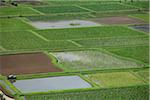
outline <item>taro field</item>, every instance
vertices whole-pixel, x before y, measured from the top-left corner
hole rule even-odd
[[[1,0],[0,3],[0,95],[0,100],[76,100],[149,100],[149,44],[149,0],[96,0],[92,1],[84,0],[76,0],[78,1],[70,0],[27,0]]]

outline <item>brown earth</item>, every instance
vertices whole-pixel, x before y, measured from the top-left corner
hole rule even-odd
[[[119,16],[115,17],[111,17],[99,18],[97,18],[92,20],[92,21],[102,24],[144,24],[144,22],[140,20],[133,18],[132,18],[125,16]]]
[[[4,75],[8,75],[13,74],[13,75],[28,74],[40,73],[53,72],[58,72],[63,70],[60,69],[55,67],[47,55],[42,53],[33,53],[31,54],[22,54],[8,55],[4,55],[0,56],[0,74]]]

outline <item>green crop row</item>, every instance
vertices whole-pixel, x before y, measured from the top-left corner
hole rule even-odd
[[[67,48],[74,48],[77,46],[67,41],[48,41],[44,40],[41,38],[33,34],[32,32],[28,31],[18,31],[12,32],[12,31],[10,32],[6,32],[0,33],[1,37],[4,37],[1,40],[0,45],[2,46],[9,51],[10,50],[25,50],[23,51],[30,50],[42,50],[44,49],[49,50],[47,49],[58,50],[64,48],[64,49]]]
[[[89,12],[86,10],[82,9],[75,6],[57,6],[55,7],[49,6],[45,7],[34,7],[35,9],[47,14],[61,13],[70,13],[83,12]]]
[[[70,14],[56,15],[52,15],[38,16],[31,16],[25,17],[28,19],[32,21],[50,21],[53,20],[51,21],[58,20],[64,20],[68,19],[66,20],[71,19],[82,19],[91,18],[93,17],[89,15],[91,14],[86,14],[82,13],[84,14]]]
[[[129,46],[142,45],[146,45],[146,47],[149,43],[149,38],[147,36],[144,36],[140,37],[128,37],[116,38],[118,37],[113,38],[109,38],[95,39],[89,39],[79,40],[75,40],[75,42],[76,42],[84,47],[88,47],[89,49],[89,47],[94,48],[109,47],[122,46]]]
[[[75,39],[80,39],[91,38],[95,38],[112,37],[118,37],[131,36],[129,37],[136,36],[144,36],[142,35],[147,36],[144,33],[135,31],[123,26],[99,26],[101,27],[96,27],[82,28],[78,28],[62,29],[54,29],[40,30],[34,31],[36,32],[42,36],[48,39],[49,40],[58,40]]]
[[[28,7],[23,7],[19,6],[17,7],[1,7],[0,10],[0,16],[6,16],[4,17],[11,16],[21,16],[34,15],[40,15],[40,12],[35,10],[35,9]]]
[[[149,64],[149,55],[148,57],[149,53],[149,46],[134,46],[132,47],[118,47],[108,48],[104,48],[108,51],[111,52],[120,56],[122,56],[135,59],[143,62]]]
[[[101,89],[85,91],[67,92],[55,93],[39,94],[29,94],[25,95],[25,98],[28,100],[43,100],[41,99],[50,100],[101,100],[99,99],[104,100],[148,100],[149,96],[149,90],[147,85],[142,85],[144,86],[135,86],[129,87],[117,88]]]
[[[23,19],[15,18],[0,18],[0,29],[1,27],[0,32],[9,31],[15,31],[19,30],[24,31],[22,30],[36,29],[30,25],[26,23],[25,23]]]
[[[131,6],[123,5],[119,3],[106,3],[102,4],[98,4],[88,5],[83,5],[81,6],[89,9],[90,9],[94,11],[109,11],[122,10],[127,10],[136,9],[136,8]]]

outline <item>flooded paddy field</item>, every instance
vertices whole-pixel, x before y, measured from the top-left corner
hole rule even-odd
[[[145,25],[140,25],[130,26],[130,27],[138,30],[141,31],[148,33],[149,33],[149,25],[147,24]]]
[[[18,80],[14,83],[13,84],[14,86],[22,92],[24,93],[35,92],[44,92],[52,90],[60,90],[75,89],[86,88],[90,88],[91,86],[91,85],[82,79],[78,76],[61,76],[57,77],[53,77],[43,78],[32,79],[22,80]]]
[[[35,27],[35,28],[42,29],[47,29],[62,28],[71,28],[86,27],[95,26],[99,26],[100,24],[90,21],[84,20],[63,20],[61,21],[46,21],[48,22],[42,21],[37,21],[31,22],[31,25]]]

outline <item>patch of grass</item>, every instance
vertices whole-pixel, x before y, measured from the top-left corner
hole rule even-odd
[[[131,14],[130,16],[141,19],[142,20],[148,23],[149,23],[149,14]]]
[[[0,33],[0,35],[2,38],[0,44],[1,45],[8,50],[21,50],[19,51],[24,50],[22,51],[31,50],[29,51],[34,50],[56,50],[70,48],[75,48],[77,47],[73,44],[67,41],[46,41],[40,38],[33,34],[29,31],[10,31],[8,32],[4,32]]]
[[[75,6],[53,6],[55,7],[50,6],[48,7],[33,7],[36,9],[46,14],[50,14],[61,13],[71,13],[84,12],[89,12],[86,10],[82,9]]]
[[[36,11],[35,11],[28,7],[22,7],[18,6],[20,7],[1,7],[0,10],[0,16],[20,16],[33,15],[40,15],[40,13],[39,13]]]
[[[101,87],[106,87],[104,88],[109,87],[124,87],[128,86],[141,85],[145,84],[144,81],[143,81],[139,79],[135,76],[128,72],[114,72],[110,73],[101,73],[93,74],[85,75],[85,77],[92,81],[93,82],[94,82],[100,86]]]
[[[34,29],[32,26],[24,22],[18,18],[0,18],[0,29],[1,27],[0,32],[6,31],[10,31],[21,30],[25,30]]]
[[[62,15],[53,15],[49,16],[51,15],[41,16],[31,16],[25,17],[32,21],[49,21],[60,20],[64,20],[68,19],[66,20],[71,19],[83,19],[90,18],[92,17],[88,14],[66,14]]]
[[[147,45],[149,44],[149,40],[148,36],[143,36],[141,37],[121,37],[117,38],[119,37],[115,37],[111,38],[113,37],[107,38],[93,39],[76,40],[74,41],[76,42],[84,47],[89,48],[89,47],[94,48],[108,47],[127,46],[143,45]]]
[[[149,89],[148,85],[146,85],[141,86],[136,86],[120,88],[115,88],[101,89],[86,91],[81,91],[83,90],[71,92],[72,91],[66,91],[65,93],[65,91],[53,93],[47,93],[43,94],[45,93],[31,94],[25,94],[25,98],[28,100],[36,100],[34,99],[39,100],[45,99],[52,100],[101,100],[99,99],[104,100],[148,100],[149,98]]]
[[[132,2],[127,2],[127,4],[141,8],[147,9],[148,11],[149,7],[149,1],[136,1]]]
[[[134,72],[138,75],[149,84],[150,74],[149,73],[149,69],[145,70],[141,70]]]
[[[118,4],[120,3],[103,3],[101,4],[86,5],[83,5],[81,6],[95,11],[113,11],[122,10],[126,10],[137,9],[134,7],[129,6]]]
[[[104,48],[108,51],[111,52],[120,56],[122,56],[135,59],[143,62],[149,64],[149,55],[148,57],[149,53],[149,46],[134,46],[132,47],[120,47],[108,48]]]
[[[105,53],[107,52],[93,51],[75,51],[69,52],[70,51],[66,52],[53,52],[53,55],[57,58],[59,66],[67,70],[68,71],[83,71],[96,70],[113,69],[119,69],[123,68],[121,69],[130,68],[136,68],[141,67],[144,65],[134,62],[135,61],[131,61],[124,59],[119,58],[114,56],[110,54]]]
[[[81,28],[77,28],[61,29],[55,29],[39,30],[35,31],[44,37],[50,40],[60,40],[73,39],[77,39],[81,40],[87,38],[96,38],[111,37],[115,37],[132,36],[130,37],[135,36],[147,36],[144,33],[131,30],[129,28],[122,26],[100,26],[102,27],[97,27]],[[87,41],[87,44],[89,43],[88,41],[93,41],[91,40],[84,40]],[[106,39],[110,41],[112,40],[108,39]]]

